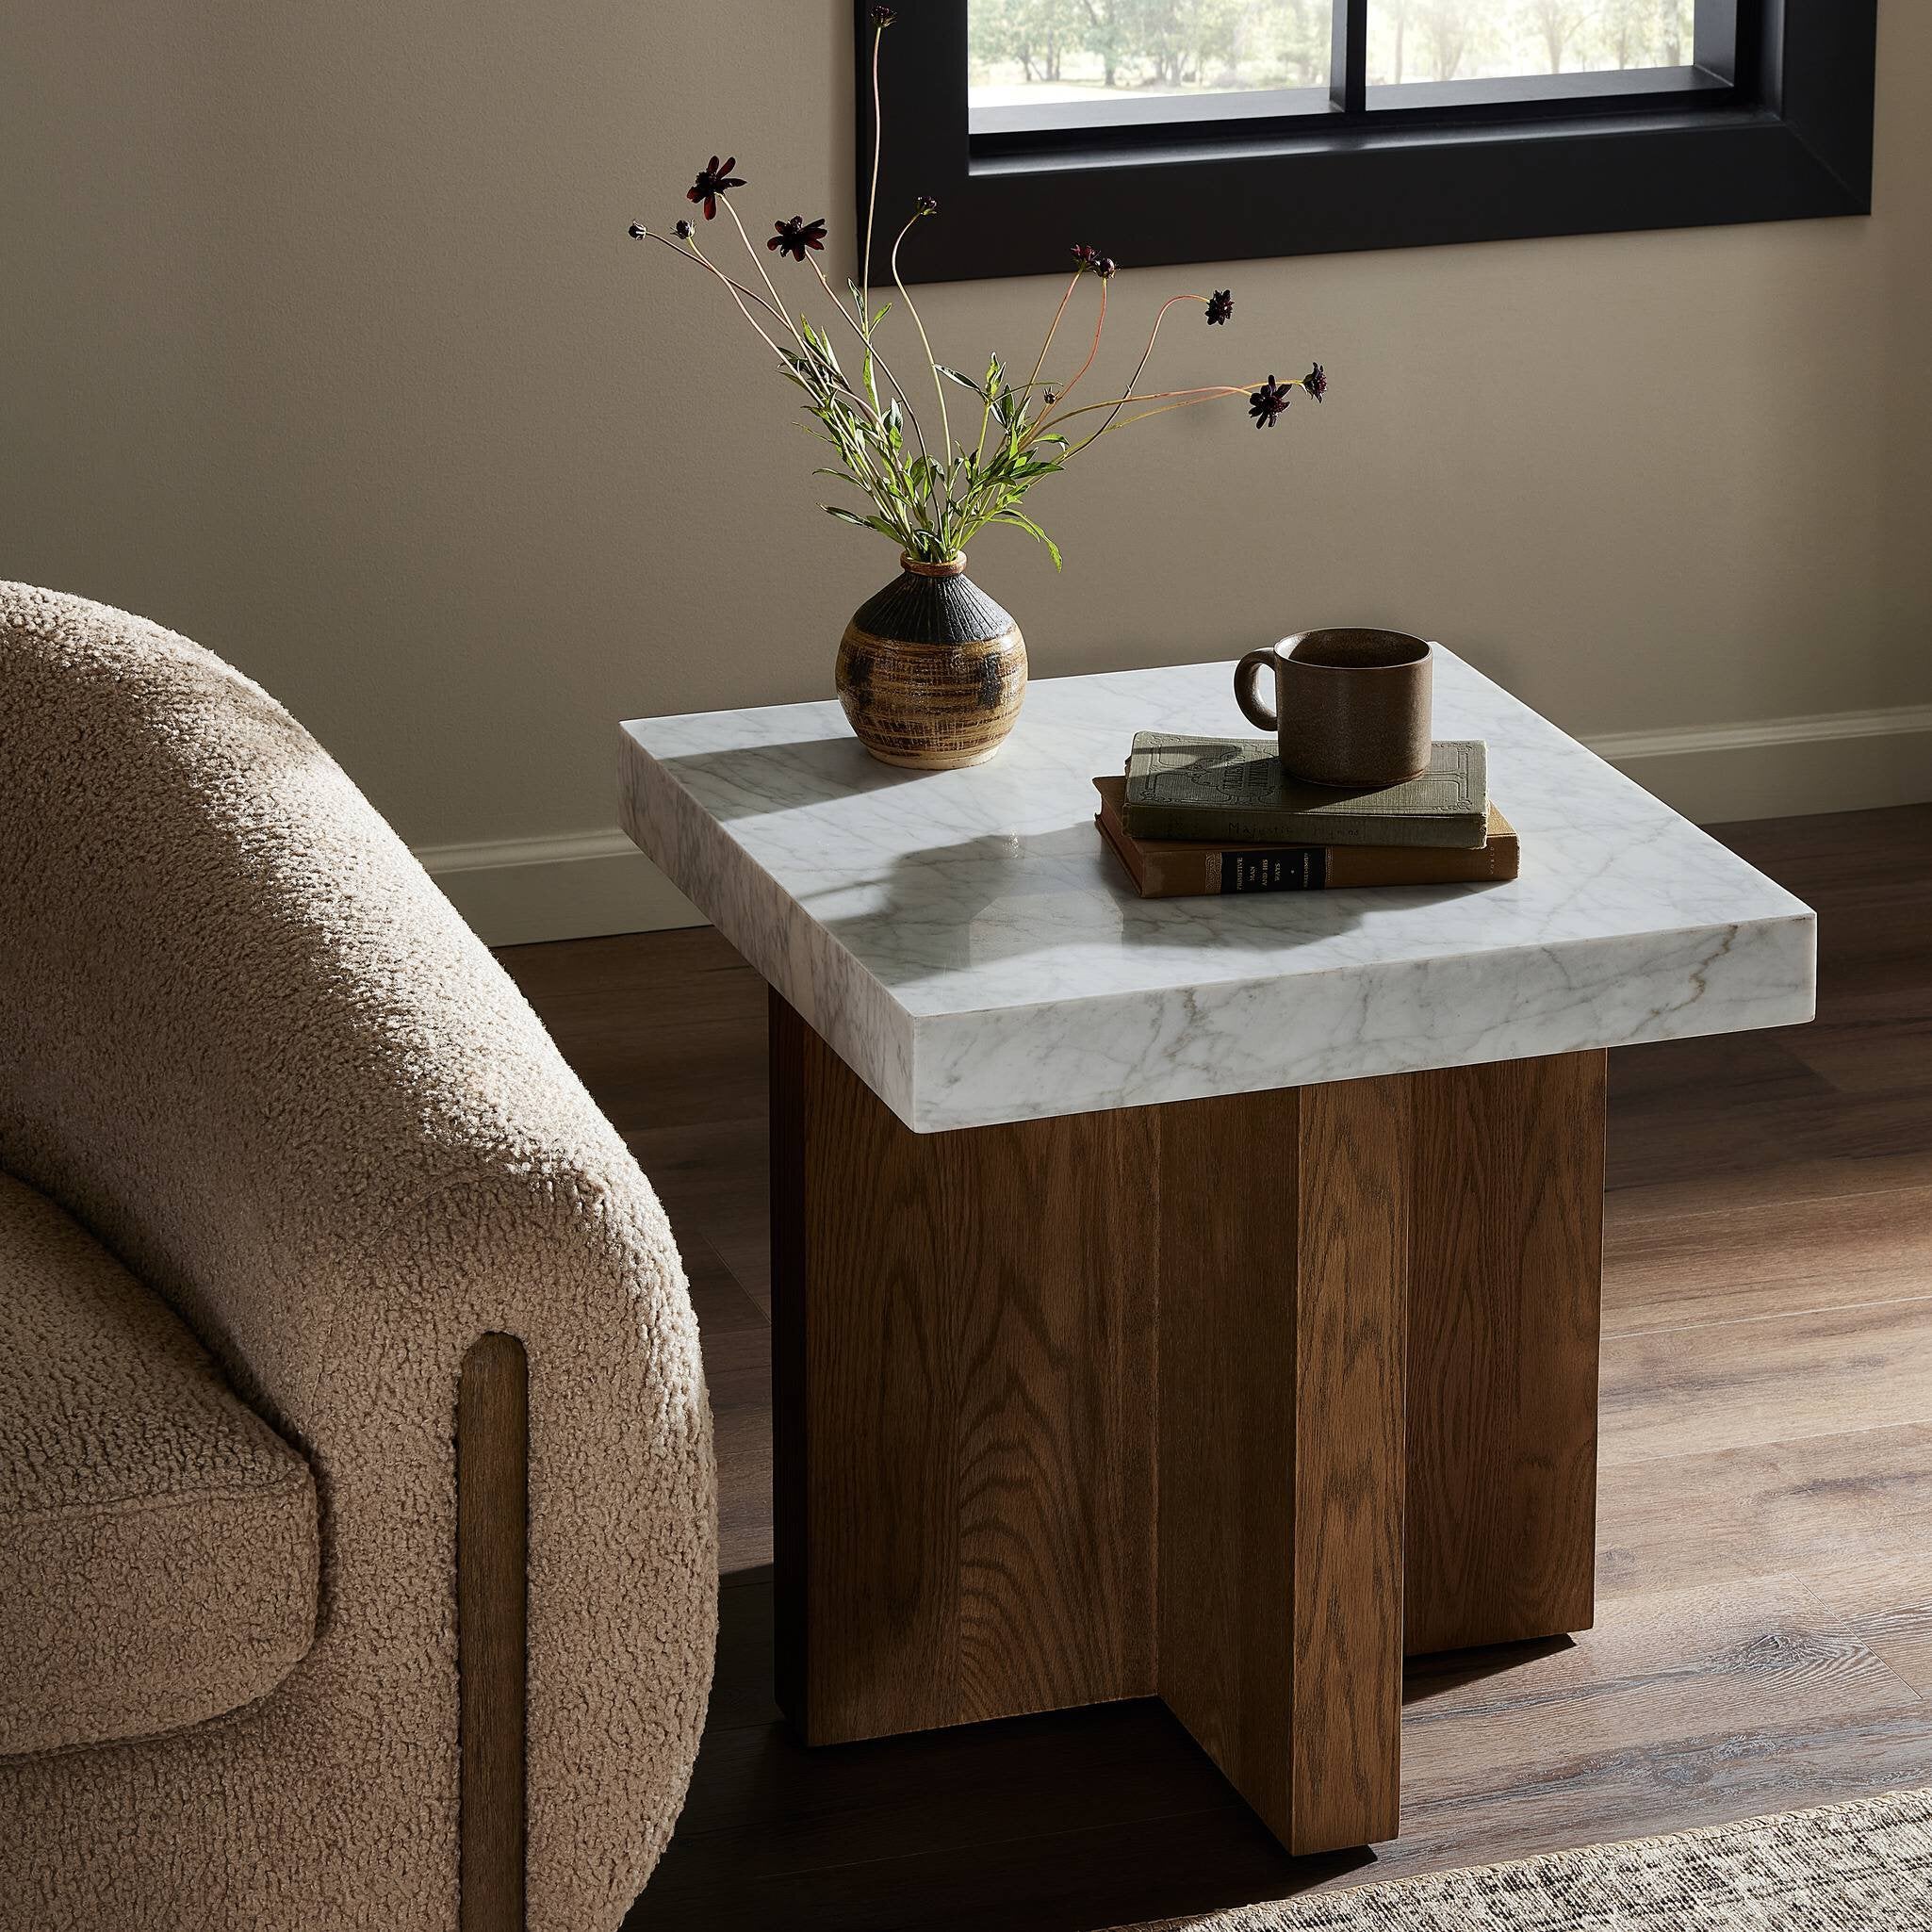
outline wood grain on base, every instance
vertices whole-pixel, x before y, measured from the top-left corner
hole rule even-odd
[[[777,994],[772,997],[774,1401],[779,1700],[811,1744],[851,1740],[1153,1693],[1154,1203],[1142,1184],[1153,1157],[1153,1123],[1142,1114],[1090,1115],[932,1136],[912,1135]]]
[[[1483,1643],[1587,1625],[1590,1613],[1601,1056],[1318,1086],[925,1136],[909,1131],[776,994],[771,1001],[775,1456],[779,1699],[812,1744],[872,1737],[1158,1692],[1286,1846],[1312,1853],[1394,1836],[1398,1818],[1406,1487],[1413,1484],[1408,1566],[1426,1596],[1409,1626],[1412,1648]],[[1413,1360],[1420,1392],[1405,1433],[1404,1380]]]
[[[1291,1752],[1285,1747],[1294,1702],[1294,1479],[1299,1385],[1295,1367],[1296,1248],[1284,1224],[1299,1188],[1300,1105],[1293,1090],[1246,1096],[1238,1120],[1224,1103],[1208,1100],[1170,1107],[1162,1128],[1160,1497],[1160,1667],[1162,1698],[1276,1835],[1285,1841],[1292,1829]]]
[[[1401,1675],[1402,1395],[1406,1253],[1407,1083],[1395,1079],[1347,1083],[1162,1107],[1160,1678],[1162,1697],[1290,1851],[1314,1853],[1393,1836],[1398,1828]]]
[[[1593,1615],[1605,1055],[1596,1052],[1414,1074],[1415,1177],[1408,1398],[1407,1645],[1410,1653],[1494,1645],[1586,1629]]]
[[[459,1386],[457,1430],[457,1591],[461,1772],[460,1837],[460,1932],[523,1932],[525,1917],[526,1796],[525,1773],[528,1494],[528,1372],[524,1345],[513,1336],[494,1333],[479,1338],[465,1358]]]

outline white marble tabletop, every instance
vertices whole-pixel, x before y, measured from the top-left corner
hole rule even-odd
[[[1119,771],[1136,729],[1244,734],[1224,663],[1034,681],[1014,735],[987,766],[919,775],[872,761],[832,701],[643,720],[623,726],[624,818],[631,837],[912,1129],[933,1130],[1796,1023],[1813,1013],[1814,921],[1808,908],[1464,663],[1439,650],[1435,680],[1436,736],[1486,739],[1491,794],[1522,838],[1522,876],[1509,883],[1140,901],[1097,834],[1092,774]]]

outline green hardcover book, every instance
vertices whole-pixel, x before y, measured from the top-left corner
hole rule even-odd
[[[1282,773],[1274,740],[1224,740],[1140,731],[1134,738],[1121,815],[1124,829],[1136,840],[1208,840],[1240,843],[1415,845],[1475,849],[1485,843],[1487,820],[1486,749],[1482,741],[1437,741],[1426,775],[1386,789],[1340,790],[1306,784]]]

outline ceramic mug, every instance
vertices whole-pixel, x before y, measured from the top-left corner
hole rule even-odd
[[[1310,783],[1339,788],[1385,787],[1417,778],[1429,768],[1432,746],[1433,644],[1403,633],[1373,629],[1323,629],[1300,633],[1247,654],[1234,671],[1235,696],[1243,713],[1257,729],[1277,733],[1283,771]],[[1275,705],[1269,708],[1255,689],[1264,669],[1273,673]]]

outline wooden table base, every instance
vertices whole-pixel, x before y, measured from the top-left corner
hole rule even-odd
[[[778,1699],[810,1744],[840,1742],[1124,1697],[1160,1695],[1290,1851],[1314,1852],[1387,1839],[1398,1830],[1402,1655],[1554,1633],[1591,1621],[1603,1054],[1343,1083],[923,1136],[907,1130],[776,993],[771,1006],[775,1497]]]

